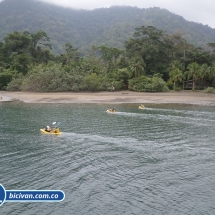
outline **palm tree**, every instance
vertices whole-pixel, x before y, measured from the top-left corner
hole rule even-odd
[[[200,77],[203,81],[205,78],[205,82],[206,84],[206,80],[209,78],[211,69],[205,62],[202,66],[201,64],[200,73]]]
[[[131,59],[130,66],[129,65],[130,69],[131,73],[132,73],[132,77],[136,77],[134,78],[141,76],[139,75],[144,75],[144,67],[145,65],[143,59],[140,57],[135,57]]]
[[[171,79],[174,83],[174,89],[175,91],[176,83],[177,82],[182,82],[184,78],[183,72],[178,68],[176,68],[170,72],[170,81]]]
[[[184,75],[182,71],[182,65],[180,61],[176,60],[174,60],[170,65],[169,69],[170,73],[169,71],[170,80],[173,81],[174,85],[174,89],[175,91],[176,83],[177,82],[182,82],[184,78]]]
[[[191,78],[192,78],[193,83],[192,87],[193,86],[192,90],[195,90],[195,83],[200,77],[201,68],[199,64],[195,62],[192,63],[187,66],[188,70],[186,73],[188,75],[188,79]]]
[[[175,60],[171,62],[170,66],[169,70],[170,68],[170,71],[176,69],[177,68],[181,70],[182,70],[182,65],[180,61],[176,60]]]

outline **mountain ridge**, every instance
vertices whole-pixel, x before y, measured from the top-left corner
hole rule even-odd
[[[170,11],[156,7],[150,8],[142,8],[127,6],[113,6],[109,8],[97,8],[92,10],[76,9],[68,8],[35,0],[5,0],[0,3],[0,24],[1,28],[0,37],[0,42],[9,33],[16,31],[28,31],[33,33],[41,30],[45,31],[50,38],[51,43],[53,46],[54,52],[60,53],[64,51],[66,43],[70,43],[84,53],[88,50],[91,45],[101,46],[101,45],[123,49],[125,41],[132,37],[136,27],[151,25],[170,34],[181,33],[186,40],[196,46],[206,46],[206,43],[215,42],[215,30],[207,25],[202,24],[185,20],[182,16],[170,12]]]

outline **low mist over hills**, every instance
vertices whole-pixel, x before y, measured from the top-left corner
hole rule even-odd
[[[116,6],[109,8],[105,8],[90,10],[78,10],[56,6],[35,0],[5,0],[0,3],[0,24],[1,28],[0,35],[1,42],[7,34],[16,31],[22,32],[24,31],[28,31],[33,33],[41,30],[45,31],[50,38],[51,43],[55,52],[60,53],[64,51],[66,43],[71,43],[74,47],[79,48],[80,52],[85,53],[91,45],[101,45],[123,49],[125,41],[132,37],[136,27],[151,25],[170,34],[181,33],[186,40],[196,46],[204,46],[208,43],[215,42],[215,29],[213,29],[208,26],[193,22],[186,21],[183,17],[172,13],[164,9],[156,8],[140,9],[136,7],[122,6]]]

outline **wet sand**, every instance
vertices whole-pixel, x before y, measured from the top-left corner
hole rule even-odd
[[[16,92],[0,91],[0,102],[9,101],[21,101],[27,103],[105,103],[109,104],[124,103],[141,103],[145,104],[150,103],[157,103],[155,104],[164,103],[162,104],[169,103],[194,104],[201,105],[215,105],[215,94],[210,94],[202,92],[182,91],[177,92],[171,91],[172,92],[152,93],[147,93],[128,91],[104,92],[77,92],[79,93],[69,92],[42,93],[32,92]]]

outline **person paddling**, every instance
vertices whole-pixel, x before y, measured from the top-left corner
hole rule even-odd
[[[46,132],[51,132],[51,130],[50,126],[47,125],[45,129]]]
[[[58,127],[55,127],[54,131],[52,132],[55,133],[60,133],[60,131]]]

